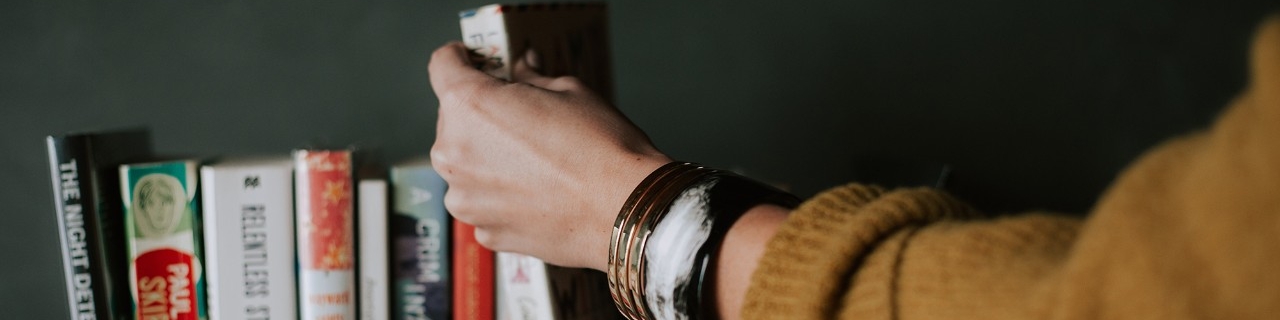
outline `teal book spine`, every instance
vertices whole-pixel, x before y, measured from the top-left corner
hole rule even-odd
[[[201,247],[200,210],[198,188],[198,162],[191,160],[121,165],[120,170],[122,197],[124,203],[127,250],[130,258],[129,273],[135,317],[139,319],[200,320],[207,319],[204,298],[204,274]]]
[[[392,319],[404,320],[415,319],[450,319],[452,304],[451,277],[449,244],[451,220],[444,206],[443,197],[447,187],[445,182],[426,160],[415,160],[391,167],[391,177],[393,211],[389,224],[393,247],[392,254],[393,300]]]

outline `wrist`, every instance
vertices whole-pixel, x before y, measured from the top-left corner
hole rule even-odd
[[[602,192],[601,196],[588,200],[596,200],[597,204],[592,212],[597,212],[599,219],[591,225],[599,226],[585,241],[592,244],[592,249],[584,253],[584,266],[601,271],[606,271],[608,264],[608,242],[614,221],[620,208],[629,196],[634,188],[651,173],[672,160],[665,155],[655,151],[647,154],[635,154],[629,155],[615,165],[605,169],[612,171],[607,173],[606,177],[612,177],[596,180],[608,185],[591,186],[597,192]]]
[[[760,203],[770,203],[791,208],[799,202],[794,196],[735,174],[688,163],[673,162],[660,167],[642,180],[632,192],[615,220],[610,239],[607,270],[612,295],[621,312],[632,319],[671,318],[681,315],[695,319],[716,317],[716,305],[712,280],[717,269],[715,264],[722,240],[740,216]]]
[[[789,208],[771,204],[761,204],[750,209],[735,223],[731,226],[723,241],[721,249],[715,258],[717,267],[713,284],[716,307],[721,319],[741,319],[740,311],[753,274],[765,252],[767,244],[790,214]]]

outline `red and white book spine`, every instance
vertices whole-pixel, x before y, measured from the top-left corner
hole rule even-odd
[[[256,158],[237,158],[206,165],[201,168],[203,219],[207,266],[209,314],[212,319],[236,319],[257,320],[297,318],[297,300],[294,235],[293,164],[287,155],[274,157]]]
[[[299,150],[294,153],[296,171],[295,178],[296,224],[298,251],[299,310],[302,320],[356,320],[354,229],[353,220],[354,205],[352,165],[352,153],[347,150]]]
[[[454,219],[454,281],[454,320],[490,320],[495,318],[494,252],[480,245],[476,240],[474,233],[475,227]]]

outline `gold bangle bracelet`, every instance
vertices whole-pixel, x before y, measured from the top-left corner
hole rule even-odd
[[[628,198],[615,221],[614,227],[612,231],[607,272],[611,294],[621,312],[630,319],[641,319],[637,307],[641,307],[640,302],[634,300],[627,281],[620,280],[628,274],[626,256],[626,252],[629,248],[624,247],[625,243],[629,242],[632,228],[641,213],[636,211],[650,198],[654,197],[654,186],[660,186],[659,182],[672,174],[687,168],[681,162],[671,162],[658,168],[641,182]]]
[[[628,265],[631,272],[637,276],[629,278],[634,295],[634,298],[645,304],[641,311],[646,314],[652,314],[648,308],[645,298],[647,262],[644,255],[647,251],[648,241],[656,225],[667,214],[673,201],[691,184],[715,173],[717,171],[699,165],[685,164],[689,169],[667,181],[661,190],[648,207],[643,219],[637,225],[638,231],[632,238],[631,253],[628,258],[633,260]]]
[[[638,214],[634,222],[623,231],[630,229],[630,233],[624,236],[625,244],[623,267],[625,276],[620,279],[626,282],[628,298],[636,304],[635,312],[643,319],[652,319],[644,293],[645,273],[644,252],[641,245],[652,229],[648,225],[664,214],[674,194],[678,194],[688,182],[696,176],[701,167],[690,163],[678,163],[679,167],[660,179],[654,181],[655,185],[649,186],[652,196],[637,204]]]
[[[761,203],[771,203],[793,208],[799,200],[787,193],[729,172],[687,162],[670,162],[656,169],[634,188],[618,213],[611,233],[607,271],[611,295],[620,312],[627,318],[633,320],[687,316],[691,319],[716,319],[714,303],[708,300],[714,283],[706,273],[714,269],[714,257],[727,230],[749,207]],[[688,266],[676,266],[678,275],[671,273],[672,262],[685,260],[671,260],[667,255],[693,258]],[[672,238],[672,235],[684,235],[680,226],[703,228],[691,239]],[[673,239],[682,244],[689,241],[688,245],[673,247]],[[667,219],[678,219],[672,224],[663,224]],[[700,204],[688,208],[689,201]],[[690,275],[694,278],[683,277],[678,274]],[[681,209],[674,208],[681,202]]]

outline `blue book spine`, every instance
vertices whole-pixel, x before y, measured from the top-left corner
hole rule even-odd
[[[426,160],[420,160],[392,166],[391,173],[393,212],[389,222],[392,244],[393,300],[392,319],[405,320],[428,319],[450,319],[452,306],[450,258],[449,245],[451,220],[444,206],[443,197],[447,187],[445,182]]]

